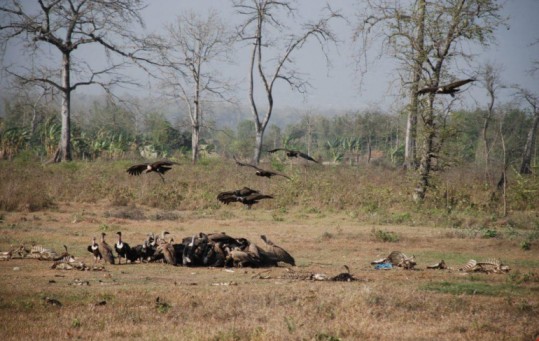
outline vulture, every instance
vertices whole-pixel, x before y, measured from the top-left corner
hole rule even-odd
[[[459,87],[471,82],[475,81],[475,79],[467,79],[463,80],[459,80],[449,84],[436,87],[425,87],[421,89],[417,92],[417,95],[420,95],[428,93],[439,94],[448,94],[452,96],[453,98],[455,93],[460,91]]]
[[[96,241],[96,239],[97,238],[93,237],[92,242],[92,244],[87,247],[87,250],[93,254],[94,258],[94,264],[96,263],[103,258],[99,250],[99,247]]]
[[[256,174],[257,176],[270,178],[273,176],[282,176],[290,180],[292,180],[288,176],[283,174],[272,171],[262,169],[254,165],[250,164],[243,163],[239,161],[234,157],[235,162],[238,166],[242,166],[250,167],[256,170]]]
[[[119,232],[117,232],[118,238],[118,242],[114,244],[114,248],[118,255],[119,263],[120,265],[121,263],[121,257],[125,258],[127,264],[127,260],[131,261],[129,262],[134,262],[137,258],[135,254],[131,248],[129,244],[122,241],[122,234],[119,230]]]
[[[164,240],[158,245],[155,251],[154,256],[157,254],[162,254],[164,259],[167,264],[170,264],[175,266],[177,265],[177,261],[175,249],[173,245],[173,239],[172,239],[168,242]]]
[[[277,149],[270,150],[267,152],[272,153],[279,151],[285,151],[286,155],[290,158],[295,157],[300,157],[310,161],[312,161],[316,163],[320,163],[319,162],[307,154],[304,153],[299,151],[282,148],[275,148]]]
[[[276,259],[273,259],[277,262],[282,262],[295,266],[295,261],[294,259],[287,251],[280,247],[276,245],[271,241],[264,235],[261,235],[260,238],[265,242],[269,249],[267,253],[271,254]]]
[[[102,236],[101,241],[98,245],[98,249],[101,255],[105,262],[107,262],[111,264],[114,264],[114,257],[112,252],[112,248],[109,245],[105,240],[105,237],[106,233],[102,232]]]
[[[226,204],[233,202],[240,202],[244,204],[247,208],[251,208],[252,205],[257,203],[263,199],[272,199],[273,197],[269,195],[265,195],[256,190],[251,189],[247,187],[241,188],[243,189],[232,191],[222,192],[218,194],[217,199],[222,202]]]
[[[161,178],[164,183],[164,176],[163,176],[166,172],[170,170],[172,165],[178,165],[178,163],[166,160],[158,161],[153,163],[149,163],[134,165],[128,168],[127,171],[130,175],[138,176],[143,172],[147,173],[152,172],[156,172]]]
[[[353,281],[357,281],[357,280],[351,273],[350,275],[350,270],[348,266],[346,265],[344,265],[346,272],[341,273],[335,276],[330,278],[330,280],[335,281],[349,282]]]

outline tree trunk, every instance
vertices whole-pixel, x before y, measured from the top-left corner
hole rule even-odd
[[[490,185],[489,162],[489,158],[490,150],[487,137],[487,133],[491,117],[491,110],[489,110],[489,112],[485,118],[482,131],[482,135],[484,146],[485,171],[485,179],[486,183]]]
[[[60,152],[58,156],[55,160],[56,162],[63,161],[72,161],[70,135],[71,131],[70,126],[70,97],[71,93],[70,80],[70,54],[63,54],[62,81],[61,106],[61,122],[62,126],[61,129]]]
[[[531,174],[532,172],[531,165],[531,161],[536,139],[536,134],[537,128],[539,124],[539,111],[535,113],[532,125],[528,134],[524,150],[522,163],[520,169],[520,174]]]
[[[192,163],[195,164],[198,162],[199,156],[199,145],[200,133],[200,129],[198,125],[193,125],[192,130]]]
[[[419,101],[418,95],[419,85],[424,59],[425,61],[424,44],[425,12],[426,6],[426,0],[418,0],[418,29],[416,39],[417,48],[415,50],[415,62],[413,66],[413,72],[412,83],[410,89],[410,102],[407,121],[405,140],[405,146],[404,169],[416,169],[417,167],[416,145],[417,131],[417,121]]]
[[[261,126],[257,125],[256,130],[255,143],[254,154],[253,163],[255,164],[259,164],[261,153],[263,141],[264,130]]]
[[[428,101],[428,107],[424,119],[424,136],[421,160],[419,164],[419,182],[416,188],[414,198],[415,202],[420,202],[424,200],[429,183],[430,174],[432,163],[432,157],[435,135],[434,106],[433,108],[435,95],[430,93]]]

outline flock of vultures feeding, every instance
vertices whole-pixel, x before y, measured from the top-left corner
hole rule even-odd
[[[265,244],[263,248],[244,238],[236,238],[224,233],[199,234],[184,238],[179,243],[175,243],[174,239],[169,237],[170,233],[165,231],[158,235],[150,233],[142,243],[132,247],[122,239],[122,232],[117,232],[119,240],[111,247],[105,240],[106,233],[102,233],[99,243],[94,237],[87,249],[94,256],[94,264],[102,261],[111,264],[115,264],[118,257],[118,264],[130,262],[162,262],[172,265],[218,267],[262,267],[277,266],[281,262],[295,267],[295,260],[287,251],[276,245],[264,235],[259,236]],[[113,254],[115,250],[117,257]]]

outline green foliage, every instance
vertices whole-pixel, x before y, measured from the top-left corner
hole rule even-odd
[[[383,242],[398,242],[400,239],[399,235],[396,233],[388,231],[380,230],[373,228],[371,231],[371,235],[375,240]]]
[[[520,243],[520,248],[525,251],[529,251],[531,249],[531,245],[530,241],[526,240],[525,240]]]
[[[488,229],[482,232],[484,233],[482,234],[483,238],[496,238],[498,236],[498,232],[496,230],[492,230]]]
[[[74,318],[71,323],[71,327],[74,328],[80,328],[82,325],[81,321],[77,318]]]

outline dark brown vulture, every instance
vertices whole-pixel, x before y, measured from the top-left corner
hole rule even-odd
[[[152,172],[156,172],[161,178],[163,182],[165,181],[163,176],[166,172],[170,170],[172,165],[178,165],[178,163],[166,160],[158,161],[153,163],[149,163],[134,165],[128,168],[127,171],[130,175],[138,176],[143,172],[147,173]]]
[[[218,194],[217,199],[227,205],[232,202],[240,202],[244,204],[247,208],[251,208],[252,205],[258,203],[259,200],[266,199],[272,199],[273,197],[269,195],[265,195],[256,190],[253,190],[247,187],[241,188],[243,189],[232,191],[222,192]]]
[[[102,232],[101,235],[101,242],[98,243],[98,249],[104,261],[114,265],[114,258],[113,254],[112,249],[109,244],[105,241],[105,237],[106,233]]]
[[[304,153],[299,151],[282,148],[275,148],[277,149],[270,150],[267,152],[272,153],[279,151],[285,151],[286,155],[290,158],[295,157],[300,157],[313,162],[319,163],[319,162],[310,156]]]
[[[238,166],[244,166],[254,168],[256,171],[255,175],[256,174],[257,176],[270,178],[273,176],[282,176],[290,180],[292,179],[286,175],[279,173],[262,169],[254,165],[250,164],[243,163],[237,160],[234,155],[234,157],[233,158]]]
[[[276,245],[271,241],[264,235],[259,236],[266,244],[269,249],[268,248],[268,253],[272,255],[273,259],[278,262],[279,261],[295,266],[295,261],[294,259],[287,251],[280,247]]]
[[[455,93],[460,91],[459,87],[471,82],[475,81],[475,79],[466,79],[464,80],[460,80],[449,84],[436,87],[426,87],[422,89],[420,89],[417,93],[417,95],[420,95],[428,93],[441,94],[448,94],[452,96],[453,98]]]

